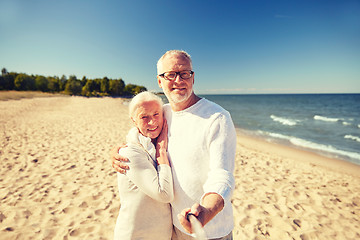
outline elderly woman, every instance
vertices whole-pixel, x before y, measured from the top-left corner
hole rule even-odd
[[[142,92],[134,97],[129,105],[129,110],[130,116],[136,127],[132,128],[127,135],[127,147],[120,149],[119,153],[129,159],[129,166],[131,170],[124,174],[118,173],[118,184],[121,203],[120,211],[116,224],[114,234],[114,239],[150,239],[167,240],[171,239],[172,227],[171,211],[169,202],[173,200],[173,183],[171,170],[167,155],[167,124],[163,117],[162,102],[161,98],[149,92]]]

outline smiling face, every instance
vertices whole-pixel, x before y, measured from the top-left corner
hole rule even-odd
[[[158,137],[162,129],[163,123],[163,114],[162,107],[158,102],[154,101],[146,101],[139,104],[137,108],[135,113],[132,119],[137,127],[141,134],[152,139],[154,139]]]
[[[181,79],[179,75],[178,75],[175,80],[171,81],[167,80],[160,76],[157,77],[159,86],[162,88],[171,105],[174,106],[178,106],[181,108],[185,109],[190,102],[192,97],[194,97],[193,90],[194,79],[194,75],[188,79]],[[158,70],[160,74],[167,72],[176,72],[187,71],[192,70],[192,66],[188,59],[187,59],[181,55],[177,54],[175,55],[170,55],[165,57],[162,61],[160,65]]]

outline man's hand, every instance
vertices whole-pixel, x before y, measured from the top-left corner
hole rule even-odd
[[[193,233],[193,230],[192,230],[190,221],[187,219],[187,215],[190,213],[194,214],[198,219],[200,223],[204,226],[203,222],[200,218],[202,217],[198,215],[203,211],[207,211],[199,204],[197,203],[193,205],[192,208],[187,208],[182,211],[181,214],[178,214],[178,219],[185,230],[189,233]],[[201,215],[203,215],[202,213]]]
[[[177,216],[179,221],[185,230],[190,233],[193,233],[193,230],[191,228],[191,224],[186,218],[188,213],[191,213],[195,215],[202,225],[203,227],[222,210],[224,206],[224,202],[223,198],[219,195],[215,193],[209,193],[204,196],[202,200],[202,204],[195,203],[191,208],[187,208],[185,209]]]
[[[129,170],[129,166],[123,162],[127,162],[130,161],[126,158],[118,154],[120,148],[128,147],[124,144],[120,145],[118,145],[113,148],[110,153],[110,157],[112,166],[117,172],[124,174],[126,173],[126,170]]]

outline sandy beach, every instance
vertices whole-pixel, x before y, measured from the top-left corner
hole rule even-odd
[[[110,150],[115,144],[124,142],[127,132],[132,125],[128,117],[128,111],[123,99],[117,98],[93,98],[56,96],[49,98],[36,98],[0,101],[0,239],[112,239],[114,226],[120,205],[120,200],[117,190],[116,173],[111,167],[109,157]],[[236,187],[232,199],[235,218],[234,239],[360,239],[360,166],[333,159],[322,157],[315,154],[254,139],[239,132],[235,166]]]

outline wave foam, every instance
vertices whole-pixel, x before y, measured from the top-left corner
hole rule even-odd
[[[299,121],[299,120],[288,119],[275,116],[276,115],[271,115],[270,118],[272,118],[274,121],[279,122],[284,125],[292,126],[296,125]]]
[[[265,134],[271,137],[289,141],[291,143],[296,146],[300,146],[301,147],[315,150],[329,153],[339,155],[345,156],[350,158],[360,160],[360,154],[358,153],[345,151],[337,149],[330,145],[325,145],[316,143],[302,139],[290,136],[280,134],[276,133],[264,132],[260,133]]]
[[[345,135],[344,138],[346,139],[350,139],[355,141],[360,142],[360,137],[351,135]]]
[[[315,114],[314,119],[317,120],[329,122],[336,122],[342,119],[336,118],[332,118],[316,115]]]

